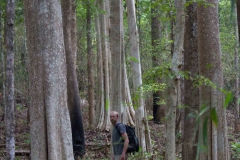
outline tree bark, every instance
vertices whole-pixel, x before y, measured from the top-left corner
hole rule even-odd
[[[27,38],[27,51],[29,54],[29,86],[30,100],[29,104],[30,110],[30,124],[31,146],[31,158],[44,160],[51,159],[65,160],[66,159],[74,159],[73,154],[71,128],[70,119],[67,102],[67,74],[66,61],[62,23],[62,17],[60,1],[57,0],[41,1],[24,0],[25,12],[25,18]]]
[[[109,116],[110,108],[110,90],[109,65],[110,49],[110,45],[108,40],[109,36],[109,19],[107,15],[103,13],[101,13],[99,18],[100,22],[99,22],[101,30],[100,29],[101,41],[101,49],[102,56],[101,54],[102,60],[102,62],[103,70],[101,71],[103,76],[102,78],[103,82],[103,86],[104,92],[102,92],[100,93],[105,95],[100,98],[103,98],[100,104],[101,108],[101,112],[99,121],[98,122],[97,128],[101,130],[110,130],[110,120]],[[98,5],[99,5],[101,9],[107,12],[108,12],[108,7],[107,9],[108,3],[108,1],[100,1]]]
[[[197,13],[198,39],[199,67],[200,75],[210,79],[215,85],[216,83],[216,88],[204,85],[200,87],[200,107],[206,105],[211,110],[215,108],[217,112],[218,120],[218,124],[216,128],[209,117],[208,123],[208,135],[207,146],[208,152],[200,152],[200,159],[227,160],[229,159],[228,144],[227,132],[226,113],[223,107],[224,102],[224,95],[219,89],[223,88],[223,76],[221,60],[220,40],[219,35],[219,29],[218,6],[218,0],[208,0],[207,3],[212,4],[212,6],[204,7],[203,5],[199,5],[197,9]],[[202,126],[207,117],[211,113],[207,113],[201,119],[199,134],[199,142],[202,142],[202,134],[203,128]]]
[[[103,69],[102,54],[102,50],[101,33],[100,17],[101,16],[96,16],[95,21],[96,38],[97,42],[97,74],[99,78],[98,77],[97,88],[97,94],[96,113],[96,121],[95,126],[97,126],[97,128],[102,128],[99,126],[103,126],[103,118],[102,118],[104,114],[104,90]],[[100,7],[100,4],[97,3],[96,6],[99,7]]]
[[[111,109],[114,110],[118,111],[119,115],[119,121],[123,122],[123,115],[125,114],[123,111],[123,101],[122,103],[123,97],[123,87],[122,89],[123,83],[122,77],[124,62],[122,61],[123,53],[123,45],[124,39],[123,41],[124,36],[123,23],[123,11],[122,0],[116,0],[114,1],[110,1],[110,28],[111,26],[110,33],[111,53],[111,81]]]
[[[6,17],[7,15],[6,22],[6,35],[5,33],[6,39],[6,89],[6,108],[5,112],[6,116],[5,120],[6,130],[6,148],[7,152],[6,159],[10,160],[14,160],[15,158],[15,130],[14,123],[15,119],[14,104],[15,99],[14,92],[14,41],[14,28],[15,8],[15,1],[13,0],[9,0],[7,1],[6,10]]]
[[[181,98],[180,81],[180,77],[179,72],[181,69],[183,65],[182,64],[183,53],[184,29],[185,20],[184,15],[184,8],[185,0],[175,0],[176,16],[176,23],[174,33],[174,46],[172,60],[172,66],[171,71],[174,73],[175,77],[170,79],[170,77],[168,77],[167,84],[167,94],[166,115],[166,152],[165,159],[168,160],[173,160],[176,158],[175,145],[175,138],[176,116],[176,108],[182,104],[179,104]]]
[[[72,4],[75,4],[75,0],[63,0],[62,3],[62,7],[63,29],[64,38],[65,50],[66,57],[67,71],[67,86],[68,102],[68,106],[70,114],[72,131],[73,147],[74,155],[75,157],[80,156],[82,157],[85,153],[85,145],[84,130],[82,116],[82,112],[80,104],[80,97],[78,88],[78,84],[76,72],[75,67],[75,60],[74,56],[76,55],[76,30],[75,32],[76,26],[76,13],[75,6]]]
[[[87,4],[87,14],[86,12],[87,20],[87,43],[88,61],[88,94],[89,112],[89,126],[92,127],[94,122],[94,84],[93,67],[93,60],[92,43],[92,19],[91,6],[90,1],[87,0],[86,2]]]
[[[159,18],[160,18],[160,14],[158,12],[159,9],[155,5],[152,5],[151,12],[152,15],[151,20],[151,27],[152,45],[153,49],[152,62],[152,66],[155,67],[159,66],[163,63],[162,62],[160,58],[161,54],[158,49],[158,47],[160,43],[162,34],[161,31],[161,26]],[[154,122],[158,123],[162,123],[161,122],[165,116],[165,106],[161,104],[162,105],[158,104],[160,100],[165,98],[164,93],[165,92],[158,91],[153,93],[153,118]],[[156,82],[160,84],[163,83],[163,78],[157,78]],[[151,0],[152,3],[154,4],[156,3],[155,0]]]
[[[240,95],[239,86],[239,72],[238,74],[239,68],[239,53],[240,41],[239,37],[240,29],[240,1],[238,0],[236,2],[236,3],[237,21],[236,19],[235,28],[236,43],[235,56],[235,69],[236,73],[235,86],[236,87],[235,98],[236,111],[235,116],[235,132],[240,132],[240,115],[239,102],[239,93]]]
[[[184,105],[188,107],[186,108],[185,109],[184,126],[183,145],[183,159],[186,160],[191,160],[196,159],[197,149],[196,145],[197,141],[196,140],[197,136],[196,127],[197,126],[196,117],[195,117],[198,112],[199,106],[199,89],[192,83],[194,82],[188,79],[184,79],[184,90],[185,88],[184,94],[185,92]],[[186,7],[185,35],[184,40],[184,70],[185,72],[189,72],[191,77],[196,77],[199,73],[198,61],[197,30],[197,3],[193,3]]]
[[[128,25],[130,41],[130,50],[131,56],[136,60],[132,61],[134,60],[131,61],[131,65],[133,80],[133,84],[134,96],[138,95],[139,99],[133,104],[137,107],[136,114],[136,131],[140,141],[140,147],[142,147],[142,151],[144,152],[146,151],[151,153],[152,149],[149,130],[148,127],[148,122],[146,119],[146,114],[144,106],[143,92],[141,87],[142,83],[141,60],[140,62],[139,40],[137,26],[136,15],[135,8],[135,4],[134,0],[129,0],[125,2],[127,3],[128,22]]]

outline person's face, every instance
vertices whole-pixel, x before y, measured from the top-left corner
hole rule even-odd
[[[118,118],[117,114],[113,113],[110,113],[110,120],[113,125],[115,125],[117,122]]]

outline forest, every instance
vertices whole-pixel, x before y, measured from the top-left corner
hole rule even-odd
[[[119,122],[134,127],[136,135],[139,141],[139,151],[128,155],[128,160],[240,160],[240,112],[239,108],[240,100],[239,78],[240,14],[240,0],[139,0],[16,0],[0,0],[0,160],[51,160],[72,160],[76,159],[91,160],[102,160],[111,159],[113,152],[111,140],[113,128],[110,119],[110,111],[117,111],[119,115]]]

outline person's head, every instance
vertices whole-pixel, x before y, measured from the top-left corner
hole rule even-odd
[[[118,112],[116,111],[111,111],[110,114],[110,120],[113,126],[114,125],[115,126],[118,120]]]

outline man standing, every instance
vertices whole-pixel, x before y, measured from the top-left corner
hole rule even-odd
[[[114,128],[112,134],[112,140],[113,154],[112,160],[126,160],[126,152],[128,147],[129,141],[126,131],[126,128],[124,124],[118,123],[118,112],[116,111],[111,111],[110,114],[110,120]]]

